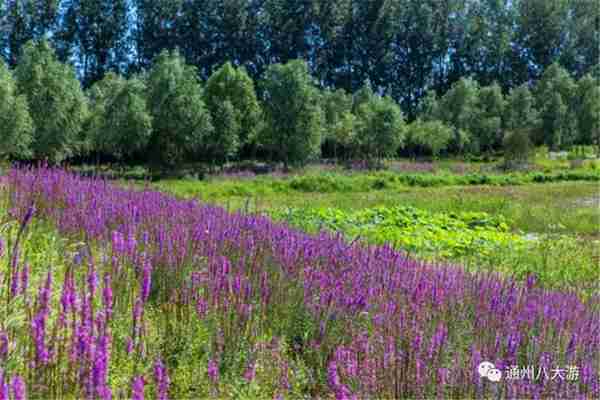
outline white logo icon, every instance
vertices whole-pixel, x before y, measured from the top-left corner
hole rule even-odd
[[[491,362],[485,361],[480,363],[478,367],[478,371],[479,375],[483,378],[487,378],[493,382],[500,382],[502,374],[500,370],[496,369],[494,365]]]

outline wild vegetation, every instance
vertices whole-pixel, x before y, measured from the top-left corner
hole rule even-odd
[[[0,400],[241,398],[256,399],[600,398],[600,65],[600,8],[595,0],[388,0],[382,1],[318,0],[0,0]],[[493,363],[495,375],[481,375],[486,363]]]
[[[307,235],[261,216],[236,213],[195,201],[181,200],[150,190],[136,191],[120,188],[100,180],[83,179],[63,171],[43,168],[10,171],[3,181],[2,263],[9,266],[3,275],[0,335],[4,369],[0,383],[21,399],[25,390],[30,397],[144,398],[221,397],[312,397],[333,394],[338,398],[382,396],[399,398],[414,397],[541,396],[598,396],[598,294],[582,300],[574,290],[552,291],[530,274],[523,284],[495,273],[469,272],[458,266],[416,261],[388,246],[370,246],[326,233]],[[537,363],[550,374],[553,368],[569,369],[568,381],[542,377],[540,381],[509,380],[500,385],[485,384],[475,372],[481,360],[491,360],[504,371],[513,365]],[[495,226],[505,230],[504,222],[479,213],[447,218],[399,209],[393,212],[396,224],[408,211],[422,220],[453,225],[464,230]],[[368,210],[355,216],[365,222],[377,215]]]

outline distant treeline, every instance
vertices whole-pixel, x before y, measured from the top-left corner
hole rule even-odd
[[[300,165],[322,156],[340,159],[360,159],[374,161],[404,153],[415,155],[464,154],[487,154],[502,150],[513,159],[526,158],[532,146],[544,144],[553,149],[561,149],[576,145],[598,144],[600,137],[600,86],[597,78],[588,73],[577,80],[558,64],[550,64],[533,85],[524,84],[511,88],[506,95],[498,83],[482,86],[471,78],[460,78],[440,97],[432,90],[427,92],[415,112],[415,117],[409,125],[400,105],[390,97],[374,89],[368,80],[355,92],[321,87],[304,59],[272,64],[255,82],[245,69],[227,62],[202,82],[195,66],[187,64],[180,52],[165,50],[157,56],[149,69],[127,77],[110,72],[84,91],[72,65],[61,62],[48,40],[29,41],[23,48],[18,62],[13,69],[0,62],[0,156],[16,159],[47,159],[54,164],[69,159],[143,161],[163,167],[174,167],[185,161],[202,161],[213,165],[248,158],[282,162],[286,165]]]
[[[403,111],[411,120],[415,117],[420,99],[431,89],[441,96],[460,78],[470,76],[482,86],[497,82],[505,95],[513,87],[536,81],[552,63],[558,63],[577,79],[592,71],[600,59],[600,8],[595,0],[0,0],[0,55],[12,68],[18,64],[22,47],[28,40],[49,38],[60,61],[72,63],[85,89],[100,80],[109,72],[127,76],[150,68],[155,57],[164,50],[179,50],[186,63],[194,66],[203,81],[225,62],[244,67],[253,80],[258,81],[270,65],[303,58],[320,86],[338,88],[354,94],[368,79],[376,91],[384,91],[401,105]]]

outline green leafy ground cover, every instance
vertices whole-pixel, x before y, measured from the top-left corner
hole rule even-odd
[[[450,260],[467,266],[475,270],[487,269],[502,272],[523,279],[533,272],[542,283],[549,287],[566,288],[577,288],[589,294],[597,288],[596,279],[600,271],[595,255],[599,247],[597,243],[587,246],[573,236],[562,234],[527,235],[523,232],[511,230],[510,221],[500,215],[493,215],[483,212],[431,212],[407,206],[369,208],[357,211],[346,211],[335,208],[293,208],[273,210],[269,215],[301,229],[312,232],[324,229],[344,234],[349,241],[360,240],[374,244],[388,244],[405,251],[419,259],[442,261]]]

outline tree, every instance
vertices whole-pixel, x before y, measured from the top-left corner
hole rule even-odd
[[[427,121],[436,120],[441,118],[441,114],[439,100],[434,90],[428,90],[426,94],[423,98],[419,104],[418,109],[418,115],[421,120]]]
[[[318,94],[308,70],[307,64],[301,60],[294,60],[284,64],[274,64],[269,67],[262,82],[264,108],[266,120],[266,126],[262,133],[261,143],[271,152],[275,160],[282,161],[286,169],[291,165],[301,165],[306,163],[310,158],[319,154],[323,121],[323,116],[318,100]]]
[[[578,142],[581,144],[600,144],[600,80],[594,79],[591,75],[587,75],[580,79],[578,83],[576,99],[577,99],[576,109],[576,113],[578,128]]]
[[[153,120],[153,133],[150,140],[151,157],[153,162],[161,166],[172,167],[181,162],[198,155],[202,148],[204,138],[212,133],[213,127],[210,116],[202,97],[202,92],[195,68],[186,64],[177,51],[163,51],[156,59],[148,77],[148,107]]]
[[[539,123],[538,112],[535,106],[535,101],[531,92],[527,86],[524,84],[511,90],[506,100],[504,119],[504,125],[507,130],[513,132],[518,131],[526,131],[529,137],[537,127]]]
[[[451,147],[456,151],[462,151],[467,144],[473,142],[472,150],[478,151],[478,141],[472,141],[472,134],[471,129],[473,125],[473,120],[477,117],[478,111],[479,85],[473,80],[469,78],[460,78],[440,100],[440,113],[442,121],[454,128],[454,137],[451,143]]]
[[[543,123],[539,126],[541,129],[537,133],[535,140],[537,144],[545,143],[554,148],[557,148],[562,145],[567,145],[574,142],[576,134],[575,101],[574,96],[576,88],[576,84],[567,71],[556,63],[552,63],[544,72],[541,78],[537,83],[535,89],[535,94],[537,107],[543,115]],[[552,114],[556,112],[561,112],[560,120],[556,119],[560,116]]]
[[[352,96],[348,95],[342,88],[337,90],[326,90],[321,94],[322,100],[322,107],[324,115],[325,125],[323,140],[323,144],[333,146],[333,155],[336,160],[338,157],[338,150],[343,150],[349,153],[354,133],[355,118],[352,112],[352,107],[353,101]]]
[[[34,126],[34,137],[33,146],[34,156],[39,159],[46,158],[51,162],[58,163],[70,156],[76,154],[82,143],[81,132],[82,125],[87,117],[88,110],[86,98],[72,68],[58,61],[54,52],[46,40],[35,42],[28,42],[24,48],[23,53],[15,72],[19,94],[26,96],[30,113]]]
[[[205,86],[204,99],[213,119],[214,131],[210,138],[207,138],[207,153],[213,155],[212,161],[224,161],[229,158],[235,156],[241,147],[248,144],[255,139],[260,120],[261,112],[254,87],[254,83],[243,68],[235,68],[228,62],[211,75]]]
[[[25,158],[31,156],[31,148],[33,124],[28,110],[27,102],[25,97],[16,93],[16,85],[13,76],[4,63],[0,59],[0,158],[8,156],[12,157]]]
[[[394,156],[404,141],[405,131],[405,126],[404,117],[398,105],[394,100],[387,96],[383,97],[373,94],[369,100],[363,102],[357,106],[355,114],[357,121],[357,132],[355,140],[361,154],[369,160],[375,159],[379,164],[384,157]]]
[[[133,155],[146,149],[152,132],[152,119],[147,108],[146,99],[146,88],[144,82],[137,77],[133,77],[128,80],[109,72],[103,80],[96,83],[90,90],[91,110],[90,123],[88,127],[93,150],[112,155],[119,159]]]
[[[441,151],[446,149],[453,137],[453,130],[442,122],[438,120],[422,121],[424,120],[418,119],[408,126],[408,141],[411,146],[421,148],[431,153],[433,157],[437,157]]]
[[[470,129],[474,138],[478,141],[478,146],[483,151],[490,151],[501,146],[503,137],[502,132],[502,118],[504,111],[504,100],[500,86],[495,83],[489,86],[482,87],[479,92],[475,116],[471,121]]]
[[[505,136],[503,141],[505,165],[506,168],[513,168],[525,162],[527,162],[531,155],[533,150],[533,146],[529,136],[528,130],[524,129],[518,129],[513,131],[508,131]]]
[[[560,93],[556,92],[549,97],[551,98],[544,103],[541,112],[541,124],[542,132],[544,132],[544,143],[552,149],[557,150],[561,148],[565,140],[565,135],[568,110],[561,97]]]
[[[74,51],[77,56],[78,66],[83,82],[86,87],[102,78],[107,71],[113,71],[118,72],[126,68],[128,50],[126,35],[128,27],[127,0],[67,0],[65,17],[57,36],[62,55],[66,56]]]

